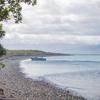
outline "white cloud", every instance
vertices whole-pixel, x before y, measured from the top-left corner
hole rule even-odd
[[[23,13],[23,23],[19,24],[15,24],[11,22],[5,23],[4,25],[7,32],[7,35],[3,41],[3,42],[7,44],[8,39],[9,41],[8,45],[14,43],[19,43],[40,44],[45,44],[45,43],[49,45],[51,43],[55,43],[60,44],[58,43],[67,44],[75,44],[95,45],[99,45],[100,43],[100,27],[100,12],[99,14],[100,8],[100,0],[38,0],[38,1],[37,5],[33,7],[28,5],[22,4],[23,8],[22,15]]]
[[[37,5],[33,7],[23,4],[22,3],[23,8],[23,12],[22,10],[23,16],[23,24],[18,25],[12,24],[10,24],[10,26],[8,29],[10,33],[15,31],[12,30],[14,30],[18,33],[25,33],[30,34],[28,33],[35,34],[45,34],[50,33],[48,34],[55,33],[60,34],[65,33],[66,35],[69,34],[84,34],[82,35],[91,34],[89,35],[95,34],[93,35],[98,34],[99,36],[99,31],[100,31],[98,27],[100,26],[100,12],[99,14],[100,6],[100,1],[98,0],[79,0],[81,1],[75,0],[47,0],[38,0],[38,4]],[[6,27],[8,27],[7,24]]]
[[[62,35],[59,35],[55,34],[57,35],[43,34],[38,35],[34,34],[30,35],[26,34],[12,34],[9,36],[8,34],[5,38],[5,39],[13,42],[14,43],[22,43],[37,44],[42,44],[40,45],[45,44],[50,44],[55,43],[60,44],[58,43],[67,44],[76,44],[83,45],[81,44],[95,45],[99,45],[100,43],[100,36],[91,36],[83,35],[85,36],[73,35],[69,35],[65,36],[67,35],[60,36]],[[12,38],[16,39],[13,41]]]

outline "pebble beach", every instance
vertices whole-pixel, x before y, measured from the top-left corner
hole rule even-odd
[[[87,100],[83,98],[83,97],[75,95],[71,92],[66,90],[64,90],[55,86],[55,85],[49,83],[42,80],[33,80],[29,78],[26,78],[24,74],[22,73],[20,68],[19,65],[20,61],[25,58],[21,57],[23,58],[17,57],[19,58],[13,57],[8,58],[10,59],[4,59],[0,61],[1,62],[5,64],[5,67],[0,70],[0,89],[3,89],[4,93],[4,97],[7,98],[5,97],[10,98],[12,98],[12,100]],[[3,98],[2,95],[1,97]]]

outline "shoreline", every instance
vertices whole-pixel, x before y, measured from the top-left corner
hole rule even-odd
[[[68,90],[64,90],[64,89],[58,87],[57,85],[53,84],[50,83],[44,80],[35,80],[34,78],[34,80],[30,78],[26,78],[25,76],[26,75],[22,73],[20,68],[19,66],[19,62],[24,59],[28,59],[26,58],[21,57],[23,58],[18,57],[20,58],[12,57],[14,58],[11,58],[3,60],[1,61],[5,64],[5,68],[1,69],[0,72],[0,89],[3,89],[4,91],[5,97],[14,98],[16,99],[14,100],[87,100],[82,97],[78,95],[73,94],[73,93]]]

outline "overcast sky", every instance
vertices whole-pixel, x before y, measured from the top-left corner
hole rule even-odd
[[[100,53],[100,0],[37,0],[37,5],[33,7],[23,4],[22,3],[23,11],[22,10],[23,18],[23,23],[19,24],[14,24],[14,21],[4,22],[4,27],[7,33],[5,37],[2,41],[3,44],[6,48],[11,49],[37,49],[41,50],[58,52],[75,53]]]

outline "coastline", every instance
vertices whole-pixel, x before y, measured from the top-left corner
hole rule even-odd
[[[2,60],[2,61],[5,65],[5,68],[1,69],[0,72],[0,89],[3,89],[4,91],[5,97],[14,98],[17,100],[86,100],[83,97],[75,95],[72,93],[66,90],[64,90],[55,86],[55,85],[49,83],[42,80],[41,81],[39,80],[33,80],[29,78],[26,78],[24,74],[22,73],[20,67],[19,69],[19,64],[21,60],[26,59],[28,58],[26,57],[19,57],[13,56],[15,57],[11,57],[7,59]]]

